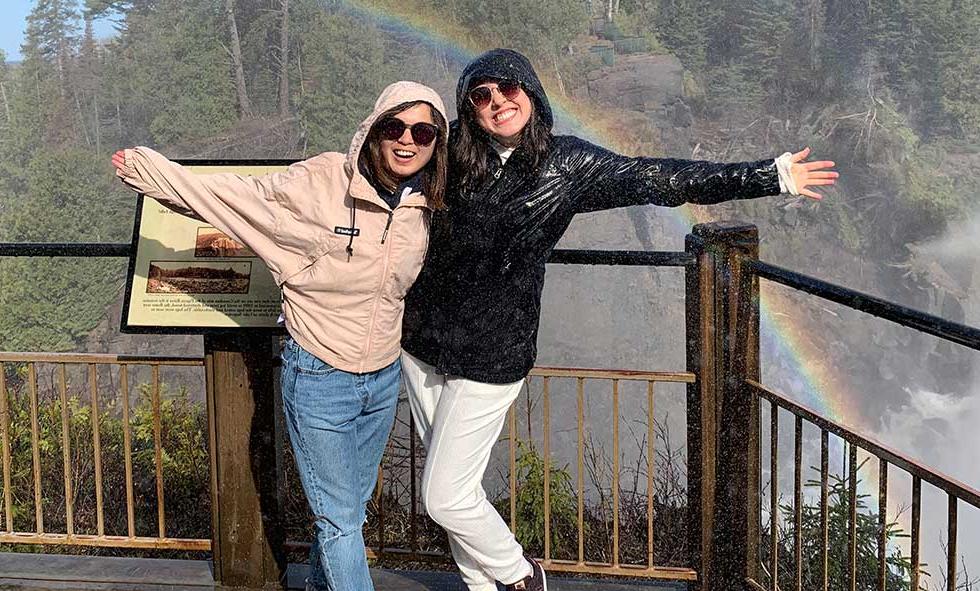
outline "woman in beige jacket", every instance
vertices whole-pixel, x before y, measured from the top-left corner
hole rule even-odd
[[[372,589],[361,530],[383,451],[393,423],[400,381],[399,355],[404,296],[419,272],[427,246],[430,211],[441,207],[446,180],[448,135],[445,108],[437,92],[414,82],[398,82],[384,89],[372,112],[356,130],[348,154],[324,153],[291,166],[286,171],[254,178],[230,174],[195,175],[146,147],[119,150],[112,160],[123,183],[171,208],[207,222],[253,250],[266,263],[283,294],[283,314],[289,335],[282,353],[282,394],[290,437],[303,487],[315,519],[316,533],[311,550],[308,590],[361,591]]]

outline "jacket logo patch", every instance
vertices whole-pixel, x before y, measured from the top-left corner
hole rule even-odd
[[[359,236],[360,232],[360,229],[355,227],[350,227],[336,226],[333,231],[337,234],[348,236]]]

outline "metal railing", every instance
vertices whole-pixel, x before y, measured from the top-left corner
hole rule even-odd
[[[577,554],[573,560],[554,556],[552,545],[551,469],[544,470],[544,545],[541,558],[549,570],[569,572],[691,581],[698,579],[693,568],[657,564],[655,557],[654,457],[653,414],[656,383],[694,383],[695,375],[689,372],[658,372],[573,368],[535,367],[528,379],[527,396],[531,397],[531,380],[542,381],[543,458],[548,466],[552,460],[551,414],[552,384],[557,380],[572,380],[576,383],[578,448],[576,456]],[[37,518],[35,531],[16,531],[9,517],[6,531],[0,532],[0,543],[86,545],[123,548],[213,550],[219,563],[217,543],[210,539],[168,538],[161,457],[164,451],[160,439],[160,365],[207,366],[212,356],[201,358],[128,357],[107,355],[47,354],[11,354],[0,355],[0,380],[4,362],[25,364],[32,372],[39,362],[63,367],[72,364],[118,366],[126,450],[127,536],[109,535],[104,528],[98,418],[92,418],[92,436],[96,460],[96,500],[99,522],[95,535],[76,532],[71,518],[72,502],[66,502],[67,524],[64,532],[53,532],[44,528],[39,470],[40,458],[35,452],[34,461]],[[619,430],[620,385],[625,381],[646,384],[647,411],[647,499],[645,560],[641,563],[625,561],[621,555],[620,513],[621,476]],[[595,382],[605,383],[613,420],[612,499],[611,534],[606,551],[596,558],[586,553],[584,469],[583,465],[584,435],[583,403],[587,392]],[[156,473],[157,527],[156,536],[137,531],[134,515],[127,367],[136,364],[151,365],[153,373],[154,453]],[[399,556],[408,559],[448,560],[446,553],[420,549],[418,527],[436,528],[424,515],[418,493],[417,481],[422,463],[420,449],[409,417],[409,462],[407,478],[410,491],[408,540],[388,540],[384,523],[393,509],[384,497],[387,476],[383,470],[374,500],[374,513],[366,528],[378,531],[376,543],[367,545],[369,557]],[[655,252],[556,250],[549,263],[568,264],[687,267],[695,260],[686,252]],[[0,244],[0,256],[113,257],[129,256],[130,244]],[[515,533],[520,522],[516,506],[517,486],[516,462],[519,438],[516,425],[516,409],[510,409],[507,471],[510,513],[506,517]],[[212,390],[213,370],[206,366],[208,433],[209,448],[216,449],[214,396]],[[90,397],[93,417],[100,416],[98,380],[93,376]],[[215,502],[221,502],[217,492],[215,455],[211,452],[210,481]],[[62,438],[67,473],[71,454],[67,437]],[[286,540],[286,549],[308,548],[306,543]],[[65,499],[72,499],[72,482],[65,476]],[[30,402],[34,414],[40,405],[35,395]],[[0,412],[0,425],[7,425],[8,415]],[[10,475],[10,465],[4,464],[5,478]],[[4,490],[8,495],[11,488],[5,479]],[[9,452],[10,446],[4,437],[4,449]],[[27,381],[37,383],[33,372]],[[392,458],[388,452],[382,466]],[[62,397],[62,409],[68,402]]]
[[[687,581],[696,589],[728,588],[736,580],[756,588],[777,589],[781,547],[776,526],[765,535],[761,527],[762,401],[769,404],[771,495],[768,508],[776,525],[779,413],[788,411],[794,418],[794,588],[801,589],[802,436],[807,425],[819,427],[821,443],[820,514],[823,589],[828,589],[828,493],[830,436],[842,438],[848,445],[848,587],[856,588],[857,450],[877,457],[879,481],[878,588],[883,590],[887,579],[885,517],[890,466],[898,468],[912,477],[911,584],[919,587],[922,482],[947,493],[947,585],[951,591],[956,585],[957,512],[960,502],[980,508],[980,493],[762,386],[759,367],[759,278],[770,280],[980,351],[980,331],[758,261],[758,235],[754,227],[720,224],[697,225],[682,253],[554,251],[551,263],[681,267],[686,272],[687,372],[622,372],[568,368],[534,368],[528,382],[540,383],[544,503],[542,559],[549,569],[582,573],[635,576]],[[31,462],[35,514],[33,531],[15,531],[10,500],[5,498],[5,527],[0,542],[35,543],[76,543],[130,547],[188,547],[213,550],[216,573],[241,586],[260,586],[278,576],[259,554],[267,550],[261,502],[251,503],[254,468],[240,463],[257,428],[263,435],[271,424],[263,420],[259,397],[244,399],[252,385],[227,379],[249,368],[240,350],[230,346],[203,358],[170,361],[205,368],[208,404],[211,496],[219,506],[212,512],[214,540],[168,538],[162,474],[159,417],[159,371],[164,359],[3,354],[0,363],[24,363],[30,408]],[[105,530],[102,501],[97,498],[96,534],[82,533],[73,525],[72,483],[65,479],[66,531],[52,533],[45,525],[39,472],[37,368],[39,363],[92,367],[101,364],[118,365],[121,376],[134,364],[151,365],[153,393],[156,536],[137,531],[133,514],[131,459],[127,451],[127,536],[115,536]],[[652,421],[656,384],[676,381],[687,385],[686,564],[663,566],[656,554],[657,512],[650,482],[654,479]],[[620,388],[625,382],[646,384],[646,506],[643,560],[624,559],[621,525]],[[589,553],[583,463],[584,436],[583,403],[594,381],[606,384],[612,421],[611,518],[602,522],[612,530],[598,560]],[[561,555],[553,545],[555,487],[550,466],[556,453],[552,439],[552,405],[558,382],[573,381],[576,405],[575,544],[572,556]],[[408,539],[391,540],[385,526],[400,508],[386,501],[384,484],[392,475],[385,473],[375,501],[376,544],[370,544],[369,555],[439,556],[421,543],[419,529],[428,523],[419,510],[417,474],[422,462],[409,418],[406,463],[400,474],[408,473]],[[0,256],[125,256],[130,245],[0,245]],[[509,416],[507,486],[510,526],[516,531],[522,524],[516,501],[519,441],[514,409]],[[9,498],[11,471],[7,384],[0,382],[4,493]],[[99,380],[89,380],[93,448],[99,448]],[[257,532],[255,539],[242,539],[231,531],[244,522]],[[769,579],[765,579],[760,549],[769,545]],[[57,392],[62,411],[68,406],[62,379]],[[66,468],[72,463],[70,448],[61,449]],[[215,421],[232,426],[216,435]],[[241,427],[253,416],[252,433]],[[218,478],[231,479],[231,485],[219,487]],[[61,427],[63,435],[70,417],[61,417]],[[229,552],[221,550],[225,544],[236,546]],[[265,384],[259,371],[255,383]]]
[[[921,557],[922,482],[947,493],[946,584],[949,591],[957,590],[957,515],[959,501],[980,509],[980,491],[938,471],[929,468],[898,451],[860,434],[764,386],[755,379],[747,379],[744,384],[745,392],[756,399],[765,399],[769,402],[770,476],[770,517],[768,575],[769,589],[777,589],[779,556],[777,486],[779,463],[778,458],[779,410],[788,411],[795,419],[793,467],[794,588],[802,591],[802,506],[802,443],[804,423],[820,428],[821,467],[820,472],[820,580],[822,589],[830,588],[828,525],[829,435],[833,434],[847,443],[848,496],[846,581],[850,590],[856,589],[858,581],[857,514],[858,451],[862,450],[876,459],[878,464],[877,589],[885,591],[889,572],[886,556],[888,541],[887,518],[889,469],[892,465],[911,475],[910,589],[919,590],[922,564]],[[980,330],[895,304],[882,299],[755,260],[745,258],[744,267],[748,273],[821,298],[980,352]],[[753,577],[750,583],[759,588],[766,588]]]
[[[697,580],[697,572],[690,568],[658,566],[654,555],[655,528],[654,523],[655,436],[654,425],[655,385],[659,383],[693,383],[696,376],[687,372],[655,372],[546,367],[532,369],[530,378],[541,378],[543,448],[542,453],[545,466],[550,467],[552,455],[551,440],[551,382],[557,378],[574,379],[576,386],[576,434],[577,560],[561,560],[553,558],[551,548],[550,468],[544,470],[544,547],[542,559],[544,566],[550,570],[571,572],[641,577],[670,580]],[[585,432],[584,409],[586,380],[609,382],[610,416],[612,423],[612,467],[611,476],[612,516],[612,532],[608,562],[586,561],[584,528],[585,480]],[[624,381],[637,381],[645,384],[647,418],[646,481],[647,513],[646,518],[646,560],[644,564],[622,563],[620,548],[621,443],[620,438],[620,383]],[[509,416],[509,450],[510,522],[512,531],[517,532],[516,410],[512,407]]]
[[[536,426],[540,426],[540,456],[543,463],[543,519],[541,524],[530,524],[542,534],[543,546],[538,557],[549,571],[683,581],[695,581],[698,575],[692,568],[657,564],[654,553],[655,525],[654,494],[654,419],[655,385],[669,383],[689,384],[695,380],[695,375],[685,372],[658,372],[557,367],[536,367],[530,372],[524,394],[508,411],[507,427],[506,494],[498,500],[507,502],[501,512],[515,534],[524,522],[517,505],[519,487],[518,474],[519,447],[529,441],[520,436],[517,418],[519,404],[530,412],[532,392],[539,395],[535,401],[541,412],[533,417]],[[383,462],[378,486],[374,496],[373,519],[369,519],[367,529],[374,532],[374,543],[368,542],[368,555],[373,558],[396,557],[400,559],[427,561],[446,561],[450,558],[444,550],[421,549],[419,527],[437,528],[424,514],[418,486],[423,459],[414,432],[414,424],[410,414],[405,422],[409,432],[407,438],[408,465],[400,461],[401,469],[392,468],[392,442]],[[552,473],[559,470],[553,464],[556,451],[553,446],[551,413],[555,380],[574,380],[577,443],[575,456],[574,491],[576,510],[574,559],[558,558],[553,548]],[[612,421],[611,440],[612,448],[610,522],[611,534],[600,553],[605,555],[605,561],[586,552],[586,518],[585,461],[586,439],[585,403],[588,397],[600,395]],[[620,413],[622,382],[635,382],[643,385],[647,429],[645,443],[646,486],[644,490],[627,490],[621,482]],[[646,496],[645,560],[641,563],[621,560],[620,495],[625,492]],[[387,534],[386,522],[395,510],[408,514],[407,536],[390,538]],[[394,484],[392,475],[399,479],[398,486],[408,490],[408,499],[390,499],[385,495],[386,487]],[[286,546],[292,549],[309,549],[308,543],[290,539]],[[532,382],[540,382],[540,390],[532,387]],[[592,388],[597,381],[606,387]]]
[[[164,484],[164,472],[161,415],[161,388],[160,371],[162,367],[204,368],[204,358],[62,353],[0,353],[0,441],[2,445],[3,526],[0,530],[0,543],[210,551],[210,538],[182,538],[169,536]],[[152,422],[152,456],[155,504],[155,532],[137,531],[134,480],[131,368],[149,367],[151,377],[149,387]],[[106,523],[104,473],[105,475],[102,423],[110,408],[120,413],[125,495],[125,535],[109,532]],[[60,415],[60,438],[63,483],[64,525],[56,531],[45,520],[45,499],[54,495],[45,490],[42,478],[41,426],[39,416],[45,401]],[[32,530],[15,528],[12,474],[26,467],[15,465],[11,458],[13,418],[12,407],[18,402],[26,402],[30,436],[30,471],[32,479],[34,519]],[[76,524],[76,509],[80,499],[75,476],[81,464],[91,460],[94,480],[95,514],[94,532],[84,533]],[[72,402],[83,403],[86,396],[92,457],[80,458],[72,454],[73,432],[71,410]],[[7,377],[10,367],[19,368],[24,376],[20,385],[22,400],[12,391]],[[39,366],[53,370],[52,391],[41,392],[39,386]],[[107,387],[99,379],[100,370],[114,372],[118,382],[107,401]],[[84,385],[73,392],[69,372],[74,367],[85,371]]]

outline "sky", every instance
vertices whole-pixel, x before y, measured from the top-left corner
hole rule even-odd
[[[26,28],[26,19],[35,3],[34,0],[3,0],[0,4],[0,48],[5,53],[7,62],[16,62],[21,60],[20,46],[23,42]],[[101,22],[97,21],[95,25],[95,32],[97,37],[104,38],[111,36],[114,32],[110,23],[106,21]]]

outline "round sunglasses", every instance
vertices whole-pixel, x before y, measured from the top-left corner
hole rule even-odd
[[[479,86],[469,91],[468,98],[472,105],[478,110],[486,107],[490,104],[492,97],[493,87],[489,86]],[[512,100],[516,98],[521,90],[521,86],[518,82],[507,80],[501,80],[496,84],[496,89],[506,100]]]
[[[394,117],[390,117],[383,120],[378,124],[378,128],[380,135],[383,139],[393,141],[399,139],[403,135],[406,128],[408,128],[414,143],[420,146],[425,147],[431,144],[438,136],[439,132],[439,128],[432,124],[424,122],[419,122],[415,123],[410,126],[400,119]]]

